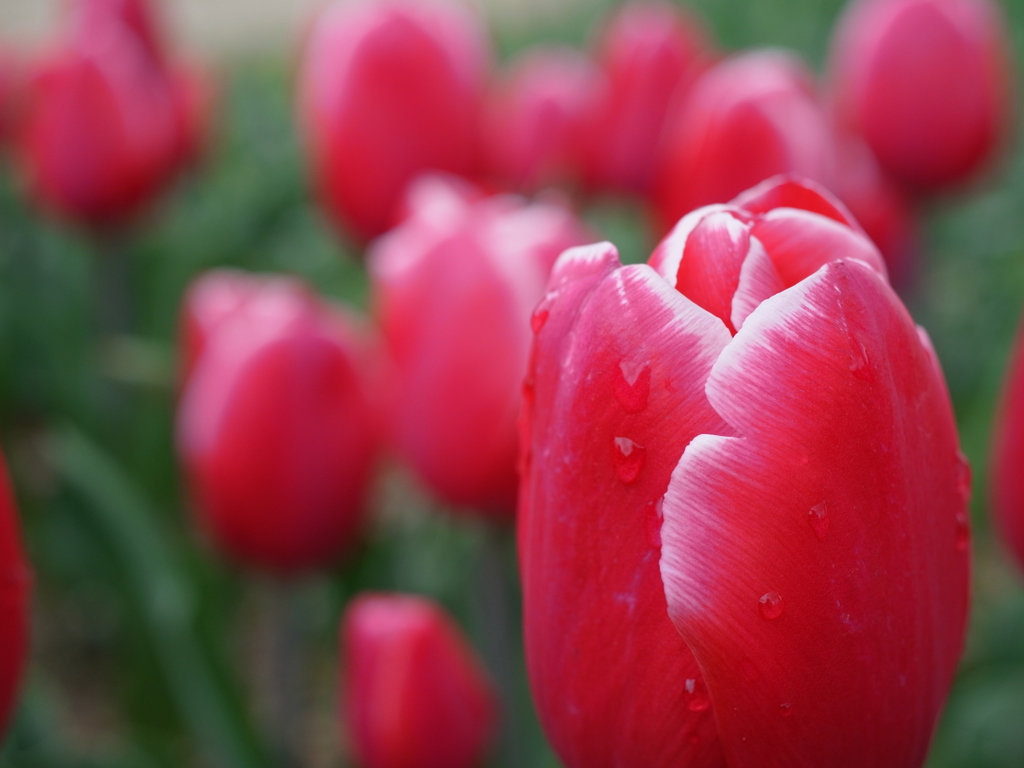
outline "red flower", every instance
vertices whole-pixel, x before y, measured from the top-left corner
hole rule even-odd
[[[620,267],[614,247],[605,243],[565,253],[555,266],[539,318],[525,401],[520,530],[528,668],[543,724],[567,768],[614,766],[920,766],[961,652],[968,596],[967,480],[945,384],[931,347],[886,282],[881,257],[836,201],[811,186],[774,179],[728,205],[710,206],[684,217],[646,265]]]
[[[987,160],[1004,130],[1009,109],[1009,69],[1003,32],[1004,24],[996,5],[986,0],[856,0],[838,23],[831,59],[832,80],[837,103],[844,121],[863,135],[886,170],[907,186],[928,189],[963,181]]]
[[[11,491],[3,458],[0,456],[0,628],[0,726],[0,741],[11,718],[19,685],[29,653],[29,608],[31,577],[28,564],[22,551],[14,497]]]
[[[993,456],[993,502],[998,524],[1009,551],[1015,556],[1020,567],[1024,570],[1024,345],[1021,340],[1024,336],[1019,332],[1003,387],[1002,401],[995,429],[995,438]]]
[[[796,57],[779,50],[760,50],[739,55],[717,65],[702,76],[671,119],[661,147],[661,159],[654,191],[654,203],[663,228],[667,229],[683,215],[702,205],[726,202],[744,190],[778,173],[793,173],[822,182],[831,180],[835,150],[829,125],[817,101],[812,76]]]
[[[408,182],[422,171],[437,170],[470,175],[478,170],[478,129],[480,103],[489,56],[487,39],[479,21],[457,2],[396,0],[334,3],[320,16],[306,47],[300,81],[300,117],[306,134],[310,167],[327,213],[364,240],[383,232],[395,223],[395,209]]]
[[[363,594],[350,605],[341,626],[346,680],[342,687],[343,711],[359,766],[366,768],[470,768],[479,765],[493,738],[496,722],[496,697],[491,683],[472,649],[441,608],[424,598],[407,595]]]
[[[376,452],[377,424],[369,391],[374,379],[374,360],[358,326],[338,309],[322,304],[303,284],[284,278],[257,278],[229,272],[213,272],[196,281],[185,300],[183,323],[185,380],[178,419],[179,448],[201,525],[227,556],[248,565],[284,574],[326,566],[350,546],[359,525]]]
[[[549,270],[558,253],[587,239],[581,224],[562,206],[544,203],[528,205],[512,196],[484,198],[455,181],[428,177],[411,188],[408,219],[376,244],[368,257],[377,314],[393,359],[394,383],[389,411],[395,447],[431,490],[447,502],[507,516],[515,509],[517,438],[520,387],[530,344],[529,314],[543,293]]]
[[[588,129],[586,121],[590,118],[598,95],[601,78],[593,63],[585,56],[568,47],[536,47],[528,50],[513,62],[504,78],[492,89],[485,111],[483,136],[487,171],[514,189],[528,191],[556,184],[571,185],[579,181],[583,160],[583,145]]]
[[[701,25],[674,5],[655,0],[626,3],[612,16],[598,41],[595,56],[606,78],[603,96],[597,103],[591,122],[586,173],[591,187],[644,194],[649,190],[655,166],[655,154],[672,103],[680,98],[711,57],[711,45]]]

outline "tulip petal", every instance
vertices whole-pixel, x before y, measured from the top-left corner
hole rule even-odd
[[[875,269],[880,274],[886,277],[887,273],[883,257],[865,235],[831,219],[799,209],[777,208],[766,213],[755,222],[752,232],[764,245],[785,285],[791,287],[830,262],[842,259],[856,259]]]
[[[799,209],[825,216],[859,231],[860,226],[844,204],[815,182],[805,179],[798,181],[792,177],[783,175],[769,179],[736,197],[731,204],[753,213],[762,214],[781,207]]]
[[[761,302],[785,289],[784,285],[764,247],[757,238],[750,238],[750,248],[741,268],[737,287],[731,301],[731,319],[733,328],[740,329],[748,316]]]
[[[735,331],[731,318],[733,297],[739,284],[741,270],[751,245],[750,227],[725,211],[712,213],[703,218],[686,241],[683,258],[679,265],[676,288],[698,305],[723,320],[731,331]]]
[[[567,252],[556,265],[548,298],[538,311],[548,313],[537,323],[533,361],[525,389],[520,527],[527,660],[534,696],[546,731],[566,768],[611,768],[624,765],[701,768],[724,766],[705,689],[691,653],[669,621],[658,569],[659,501],[685,445],[699,432],[729,430],[706,401],[704,383],[713,363],[732,336],[722,322],[681,295],[645,264],[613,269],[615,250],[608,244]]]
[[[796,287],[770,298],[754,311],[716,364],[707,384],[709,401],[742,437],[700,436],[689,445],[672,478],[664,504],[662,568],[670,614],[704,671],[730,768],[913,767],[921,765],[962,648],[968,595],[968,559],[962,462],[947,391],[936,382],[935,363],[904,308],[880,276],[856,261],[832,263]]]

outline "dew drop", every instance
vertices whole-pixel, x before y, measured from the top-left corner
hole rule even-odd
[[[613,460],[615,464],[617,475],[620,481],[626,484],[634,483],[644,466],[646,455],[646,449],[628,438],[622,436],[613,438]]]
[[[648,540],[652,548],[656,550],[660,550],[662,544],[661,533],[663,518],[662,508],[663,504],[663,499],[656,503],[653,513],[646,515]]]
[[[782,597],[778,592],[772,591],[763,595],[759,601],[759,606],[761,614],[766,620],[773,620],[778,618],[782,615],[784,608]]]
[[[961,512],[956,515],[955,544],[957,551],[963,551],[967,549],[970,543],[970,523],[969,518],[966,512]]]
[[[827,507],[825,503],[820,503],[810,509],[808,515],[808,519],[812,529],[819,541],[824,539],[828,531],[830,523]]]
[[[870,366],[870,361],[865,346],[855,334],[852,334],[850,340],[850,360],[849,369],[856,377],[862,380],[869,381],[873,380],[873,375]]]
[[[647,364],[638,365],[624,358],[619,365],[620,376],[615,379],[614,391],[617,399],[627,413],[639,413],[647,407],[650,391],[651,369]]]
[[[531,316],[530,322],[531,328],[534,334],[538,334],[544,326],[550,314],[550,310],[541,305]]]
[[[972,479],[972,470],[969,462],[967,458],[961,451],[957,451],[957,490],[961,497],[963,504],[967,504],[970,499]]]
[[[689,699],[687,705],[689,710],[695,712],[702,712],[710,709],[711,703],[702,681],[695,679],[686,679],[684,686]]]
[[[787,702],[780,704],[779,713],[781,717],[789,717],[792,713],[792,704]]]

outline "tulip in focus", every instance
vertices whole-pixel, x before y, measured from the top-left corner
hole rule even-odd
[[[721,63],[704,74],[692,88],[687,98],[673,114],[661,147],[661,160],[655,185],[654,203],[663,227],[667,230],[681,216],[702,205],[726,202],[746,189],[776,174],[791,173],[823,182],[831,180],[835,149],[830,127],[817,102],[812,75],[796,57],[780,50],[761,50],[742,54]]]
[[[1021,341],[1022,336],[1019,331],[1003,388],[1002,401],[994,431],[995,437],[993,456],[993,502],[996,519],[1005,544],[1017,561],[1020,568],[1024,571],[1024,346]]]
[[[356,0],[331,4],[318,19],[306,47],[300,78],[299,114],[306,140],[310,169],[328,215],[363,240],[381,234],[396,222],[396,208],[408,183],[423,171],[436,170],[471,176],[479,170],[478,124],[483,88],[489,61],[488,41],[480,21],[464,6],[451,0],[381,0]]]
[[[227,557],[246,565],[284,575],[327,566],[350,547],[358,530],[375,459],[378,434],[371,389],[376,383],[376,358],[358,324],[349,316],[323,302],[299,281],[277,277],[255,277],[219,270],[200,278],[189,290],[183,310],[183,364],[185,375],[178,418],[178,444],[199,524]]]
[[[21,546],[15,503],[2,457],[0,457],[0,744],[11,720],[19,685],[29,653],[29,598],[31,579],[29,568]]]
[[[598,42],[595,56],[606,78],[605,89],[591,120],[587,164],[589,183],[593,188],[640,194],[648,192],[654,174],[657,148],[672,104],[681,97],[711,57],[711,45],[698,21],[675,6],[655,0],[625,3],[611,17]]]
[[[392,355],[394,376],[390,411],[392,436],[397,451],[436,495],[449,503],[504,517],[514,513],[517,481],[516,467],[520,389],[530,347],[530,313],[542,295],[552,263],[563,250],[586,240],[584,228],[566,208],[550,203],[527,204],[513,196],[480,198],[475,191],[453,180],[434,177],[421,179],[410,190],[408,219],[375,245],[368,260],[378,319]]]
[[[585,56],[569,48],[559,47],[536,47],[527,51],[512,64],[506,76],[492,90],[485,109],[483,132],[486,164],[490,173],[513,189],[527,191],[554,185],[572,186],[579,180],[583,162],[583,145],[588,129],[587,124],[600,89],[601,78],[593,63]]]
[[[775,178],[726,205],[707,206],[682,219],[645,265],[620,266],[614,247],[606,243],[570,250],[559,259],[535,318],[536,340],[524,395],[523,475],[519,517],[528,671],[542,723],[565,767],[791,768],[798,766],[913,768],[921,766],[962,650],[968,597],[968,469],[960,451],[947,390],[931,345],[888,285],[881,256],[837,201],[811,185]]]
[[[849,127],[863,135],[885,170],[907,187],[929,190],[963,181],[989,159],[1004,130],[1009,112],[1009,68],[1003,18],[991,0],[854,0],[838,24],[831,56],[832,83],[839,112]]]
[[[473,768],[479,764],[493,741],[497,717],[496,692],[475,653],[452,620],[434,602],[422,597],[394,594],[363,594],[352,601],[341,624],[345,683],[341,694],[344,702],[343,718],[351,737],[358,764],[361,768]]]

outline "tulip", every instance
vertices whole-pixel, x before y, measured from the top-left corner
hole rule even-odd
[[[0,712],[0,741],[11,718],[20,681],[29,652],[29,596],[31,580],[29,568],[21,547],[15,503],[2,457],[0,457],[0,629]]]
[[[592,118],[587,170],[590,184],[595,188],[632,193],[647,193],[654,174],[656,159],[655,151],[672,103],[682,95],[709,60],[711,45],[702,27],[696,19],[668,3],[646,0],[622,5],[610,19],[597,44],[595,56],[606,78],[606,87]]]
[[[630,765],[749,768],[812,766],[920,767],[962,649],[968,594],[967,466],[959,449],[948,393],[932,348],[887,283],[882,257],[837,201],[810,185],[777,178],[725,205],[710,206],[687,215],[660,245],[647,265],[620,266],[612,244],[570,250],[557,261],[533,326],[537,331],[524,397],[522,480],[519,516],[527,669],[543,725],[566,768]]]
[[[1009,110],[1009,71],[1003,20],[995,4],[985,0],[858,0],[852,2],[836,27],[831,56],[832,83],[839,113],[849,126],[863,135],[885,170],[908,187],[928,190],[964,181],[990,157],[1004,129]]]
[[[488,42],[480,22],[463,6],[447,0],[416,2],[410,0],[358,1],[331,4],[318,19],[306,48],[300,76],[299,116],[307,139],[309,164],[325,210],[337,223],[364,240],[382,233],[395,223],[395,210],[408,183],[424,170],[440,170],[464,175],[476,173],[479,165],[478,130],[480,105],[489,56]]]
[[[392,440],[398,453],[436,495],[449,503],[507,517],[514,512],[517,481],[516,469],[519,392],[530,344],[530,312],[542,295],[551,265],[564,248],[586,241],[582,226],[566,208],[550,203],[527,204],[512,196],[485,198],[452,180],[428,177],[411,188],[406,221],[375,244],[368,259],[376,313],[393,360],[393,383],[390,413]]]
[[[557,184],[569,187],[578,180],[583,165],[582,146],[588,128],[587,123],[599,91],[600,76],[593,63],[583,55],[565,47],[538,47],[528,50],[515,61],[504,78],[491,93],[485,110],[483,134],[486,164],[491,174],[512,188],[526,191]]]
[[[1020,566],[1024,570],[1024,483],[1021,469],[1024,465],[1024,347],[1021,340],[1024,336],[1018,331],[1018,337],[1011,357],[1010,364],[1003,387],[1001,406],[996,424],[993,455],[992,494],[995,515],[1005,544]]]
[[[354,319],[321,301],[299,281],[282,278],[258,278],[230,272],[214,272],[198,279],[186,296],[182,322],[184,383],[178,418],[178,444],[199,524],[216,544],[232,561],[284,575],[326,566],[350,547],[359,527],[376,451],[377,433],[374,402],[370,393],[376,376],[373,352]]]
[[[366,593],[356,598],[347,609],[341,631],[346,681],[342,684],[343,715],[360,768],[472,768],[478,765],[491,744],[496,725],[497,707],[495,690],[475,653],[452,620],[432,600],[411,595]]]
[[[17,105],[22,77],[22,66],[17,56],[12,52],[0,47],[0,149],[5,146],[13,133],[16,117]]]
[[[815,97],[812,76],[797,58],[781,50],[764,50],[745,53],[717,65],[700,78],[671,119],[662,144],[658,174],[655,184],[654,203],[662,225],[666,230],[681,216],[702,205],[727,202],[744,190],[775,174],[791,173],[826,183],[831,179],[835,150],[830,127]]]

